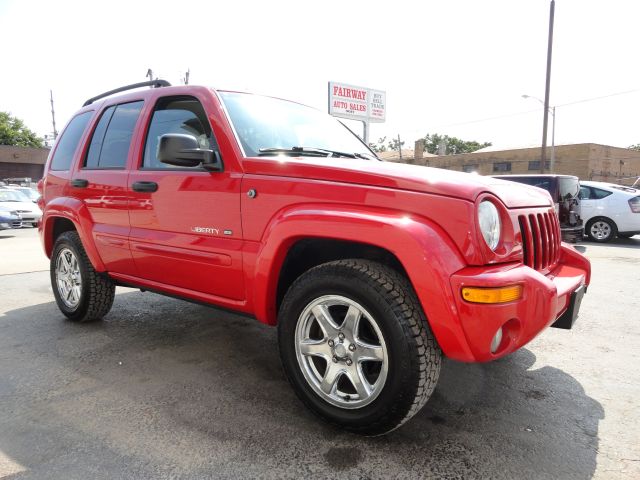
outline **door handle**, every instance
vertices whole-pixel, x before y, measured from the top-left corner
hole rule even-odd
[[[88,187],[89,184],[88,180],[84,179],[72,179],[70,183],[72,187],[80,188],[84,188]]]
[[[132,189],[137,192],[154,192],[158,190],[158,185],[156,182],[144,181],[137,181],[139,182],[134,182],[132,185]]]

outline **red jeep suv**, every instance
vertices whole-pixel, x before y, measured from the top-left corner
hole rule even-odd
[[[418,166],[383,162],[353,133],[333,117],[300,104],[279,99],[194,86],[173,87],[161,80],[123,87],[92,98],[71,119],[52,150],[40,186],[44,214],[39,226],[44,250],[51,260],[51,282],[58,307],[71,321],[96,321],[110,312],[116,285],[132,286],[248,314],[269,325],[277,325],[279,348],[284,371],[300,399],[321,418],[355,432],[374,435],[394,430],[418,412],[431,395],[438,379],[442,355],[465,362],[483,362],[500,358],[522,347],[549,325],[571,329],[590,278],[590,264],[579,252],[561,242],[558,219],[550,195],[538,189],[496,179]]]

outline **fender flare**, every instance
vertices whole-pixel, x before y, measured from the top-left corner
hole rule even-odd
[[[290,248],[298,241],[307,238],[322,238],[369,244],[386,250],[395,255],[405,270],[421,304],[432,330],[443,350],[469,351],[465,335],[459,320],[450,283],[450,276],[467,265],[453,241],[443,229],[432,221],[426,218],[386,209],[363,209],[359,207],[330,204],[305,204],[287,208],[275,215],[265,230],[255,262],[253,299],[256,319],[271,325],[277,324],[276,295],[280,271]]]
[[[90,232],[93,232],[93,222],[89,211],[85,203],[77,199],[68,197],[60,197],[54,199],[47,203],[41,224],[42,226],[42,240],[45,253],[50,259],[53,249],[53,229],[56,219],[61,218],[67,219],[73,223],[89,259],[95,270],[103,273],[106,269],[96,247],[95,242]]]

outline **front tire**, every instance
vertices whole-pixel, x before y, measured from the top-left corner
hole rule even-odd
[[[586,228],[587,234],[592,241],[600,243],[605,243],[611,241],[617,235],[617,227],[613,221],[607,218],[599,217],[589,221]]]
[[[371,435],[384,434],[400,426],[418,412],[430,397],[438,379],[442,355],[411,286],[404,277],[383,265],[371,261],[351,259],[326,263],[309,270],[295,281],[286,294],[279,312],[278,336],[281,359],[285,373],[297,394],[305,405],[324,420],[356,433]]]
[[[111,279],[96,272],[89,260],[81,242],[79,235],[74,231],[69,231],[61,234],[56,240],[50,262],[50,274],[52,287],[57,304],[62,313],[73,322],[89,322],[99,320],[108,313],[112,306],[115,294],[115,284]]]

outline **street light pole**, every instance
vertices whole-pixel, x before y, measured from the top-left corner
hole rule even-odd
[[[548,122],[549,104],[550,79],[552,54],[553,34],[555,0],[551,0],[550,4],[549,27],[548,42],[546,75],[545,96],[544,105],[543,128],[543,133],[541,153],[541,162],[540,169],[541,173],[544,173],[546,160],[547,133]]]
[[[553,106],[551,111],[552,115],[552,145],[550,165],[550,173],[555,173],[555,122],[556,108],[557,107]]]

